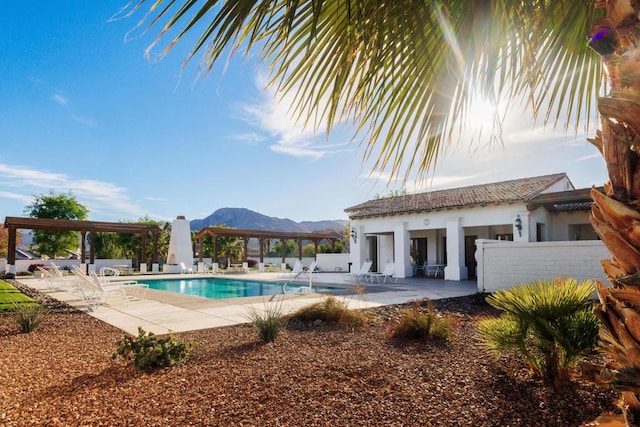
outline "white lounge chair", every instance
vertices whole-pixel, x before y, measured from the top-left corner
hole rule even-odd
[[[72,266],[72,272],[77,279],[77,294],[92,307],[106,303],[109,297],[113,294],[117,294],[121,296],[126,303],[128,301],[127,288],[134,289],[139,289],[149,287],[145,284],[139,284],[135,281],[111,281],[107,279],[102,279],[93,271],[89,277],[78,266]]]
[[[370,272],[365,275],[373,283],[374,278],[378,284],[380,282],[380,278],[382,278],[384,283],[386,283],[387,279],[395,278],[396,283],[397,281],[397,277],[395,277],[395,265],[393,262],[387,262],[385,267],[382,273],[374,272]]]
[[[124,297],[128,299],[129,296],[133,296],[143,298],[149,286],[148,284],[140,283],[135,280],[120,280],[115,276],[102,275],[98,276],[94,271],[89,275],[96,283],[98,287],[108,291],[109,288],[122,286],[124,291]]]
[[[50,290],[60,290],[67,289],[73,287],[75,280],[72,278],[63,276],[61,272],[58,270],[59,274],[56,274],[55,270],[50,271],[42,267],[38,266],[36,267],[41,274],[40,278]]]
[[[371,267],[373,263],[372,261],[365,261],[360,268],[353,271],[349,273],[347,273],[347,278],[350,278],[358,281],[359,280],[365,280],[366,282],[366,276],[370,271]]]
[[[313,261],[308,268],[304,267],[302,272],[295,277],[299,278],[305,275],[311,275],[315,273],[317,274],[318,273],[317,268],[317,262]]]
[[[194,273],[193,268],[192,266],[186,266],[184,262],[180,262],[181,272],[181,274],[192,274]]]
[[[284,275],[286,277],[291,277],[296,278],[301,275],[304,271],[303,263],[299,260],[297,260],[293,268],[290,272],[285,272]]]

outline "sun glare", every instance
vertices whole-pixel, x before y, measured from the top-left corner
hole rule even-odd
[[[475,131],[485,129],[490,129],[493,125],[496,118],[497,108],[494,103],[481,97],[475,97],[471,102],[468,109],[466,119],[465,121],[469,131]]]

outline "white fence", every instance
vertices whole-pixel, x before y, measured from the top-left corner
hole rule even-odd
[[[517,284],[530,282],[539,279],[550,279],[556,277],[572,277],[579,280],[596,278],[606,284],[607,280],[602,270],[600,260],[610,258],[609,252],[601,241],[571,241],[518,243],[507,241],[501,241],[476,239],[477,282],[478,292],[492,292],[499,289],[509,289]]]

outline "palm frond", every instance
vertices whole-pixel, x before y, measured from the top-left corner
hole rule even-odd
[[[325,124],[328,133],[340,122],[352,123],[356,130],[355,138],[365,144],[365,160],[375,154],[375,169],[406,178],[414,172],[424,173],[436,164],[443,150],[460,139],[462,125],[471,113],[470,106],[479,95],[495,101],[528,100],[536,115],[542,114],[545,122],[573,124],[576,132],[582,119],[592,120],[594,99],[602,85],[602,65],[599,57],[587,49],[586,37],[599,12],[590,1],[564,0],[543,0],[530,2],[517,0],[439,0],[397,0],[384,2],[379,0],[240,0],[223,2],[218,0],[155,0],[145,16],[149,28],[166,21],[150,48],[155,47],[172,29],[178,33],[160,52],[164,55],[200,22],[205,27],[186,61],[199,53],[203,54],[202,67],[209,71],[224,52],[235,53],[241,46],[246,53],[257,49],[273,73],[271,82],[282,95],[293,95],[293,108],[299,121],[315,126]],[[488,140],[500,140],[500,117],[496,117]],[[148,1],[140,0],[134,10]]]

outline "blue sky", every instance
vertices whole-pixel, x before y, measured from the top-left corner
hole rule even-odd
[[[89,219],[107,221],[134,220],[145,215],[157,220],[170,220],[181,214],[190,219],[202,218],[222,207],[243,207],[268,215],[297,221],[347,218],[343,209],[396,189],[383,174],[369,174],[369,165],[362,163],[363,149],[350,141],[349,129],[340,129],[327,141],[321,128],[319,135],[301,128],[288,118],[286,106],[275,104],[272,91],[264,90],[266,72],[254,58],[234,57],[223,71],[223,63],[206,76],[198,78],[197,59],[183,71],[180,67],[191,45],[187,40],[160,61],[151,61],[143,55],[155,33],[124,39],[142,15],[115,21],[110,20],[127,1],[68,1],[9,2],[0,16],[0,219],[6,216],[23,216],[23,208],[33,201],[33,196],[49,192],[71,191],[90,211]],[[470,148],[462,144],[445,157],[425,183],[408,183],[408,189],[426,191],[566,171],[577,188],[603,184],[606,179],[603,159],[585,139],[587,134],[574,135],[533,125],[530,117],[515,106],[504,130],[504,146]]]

